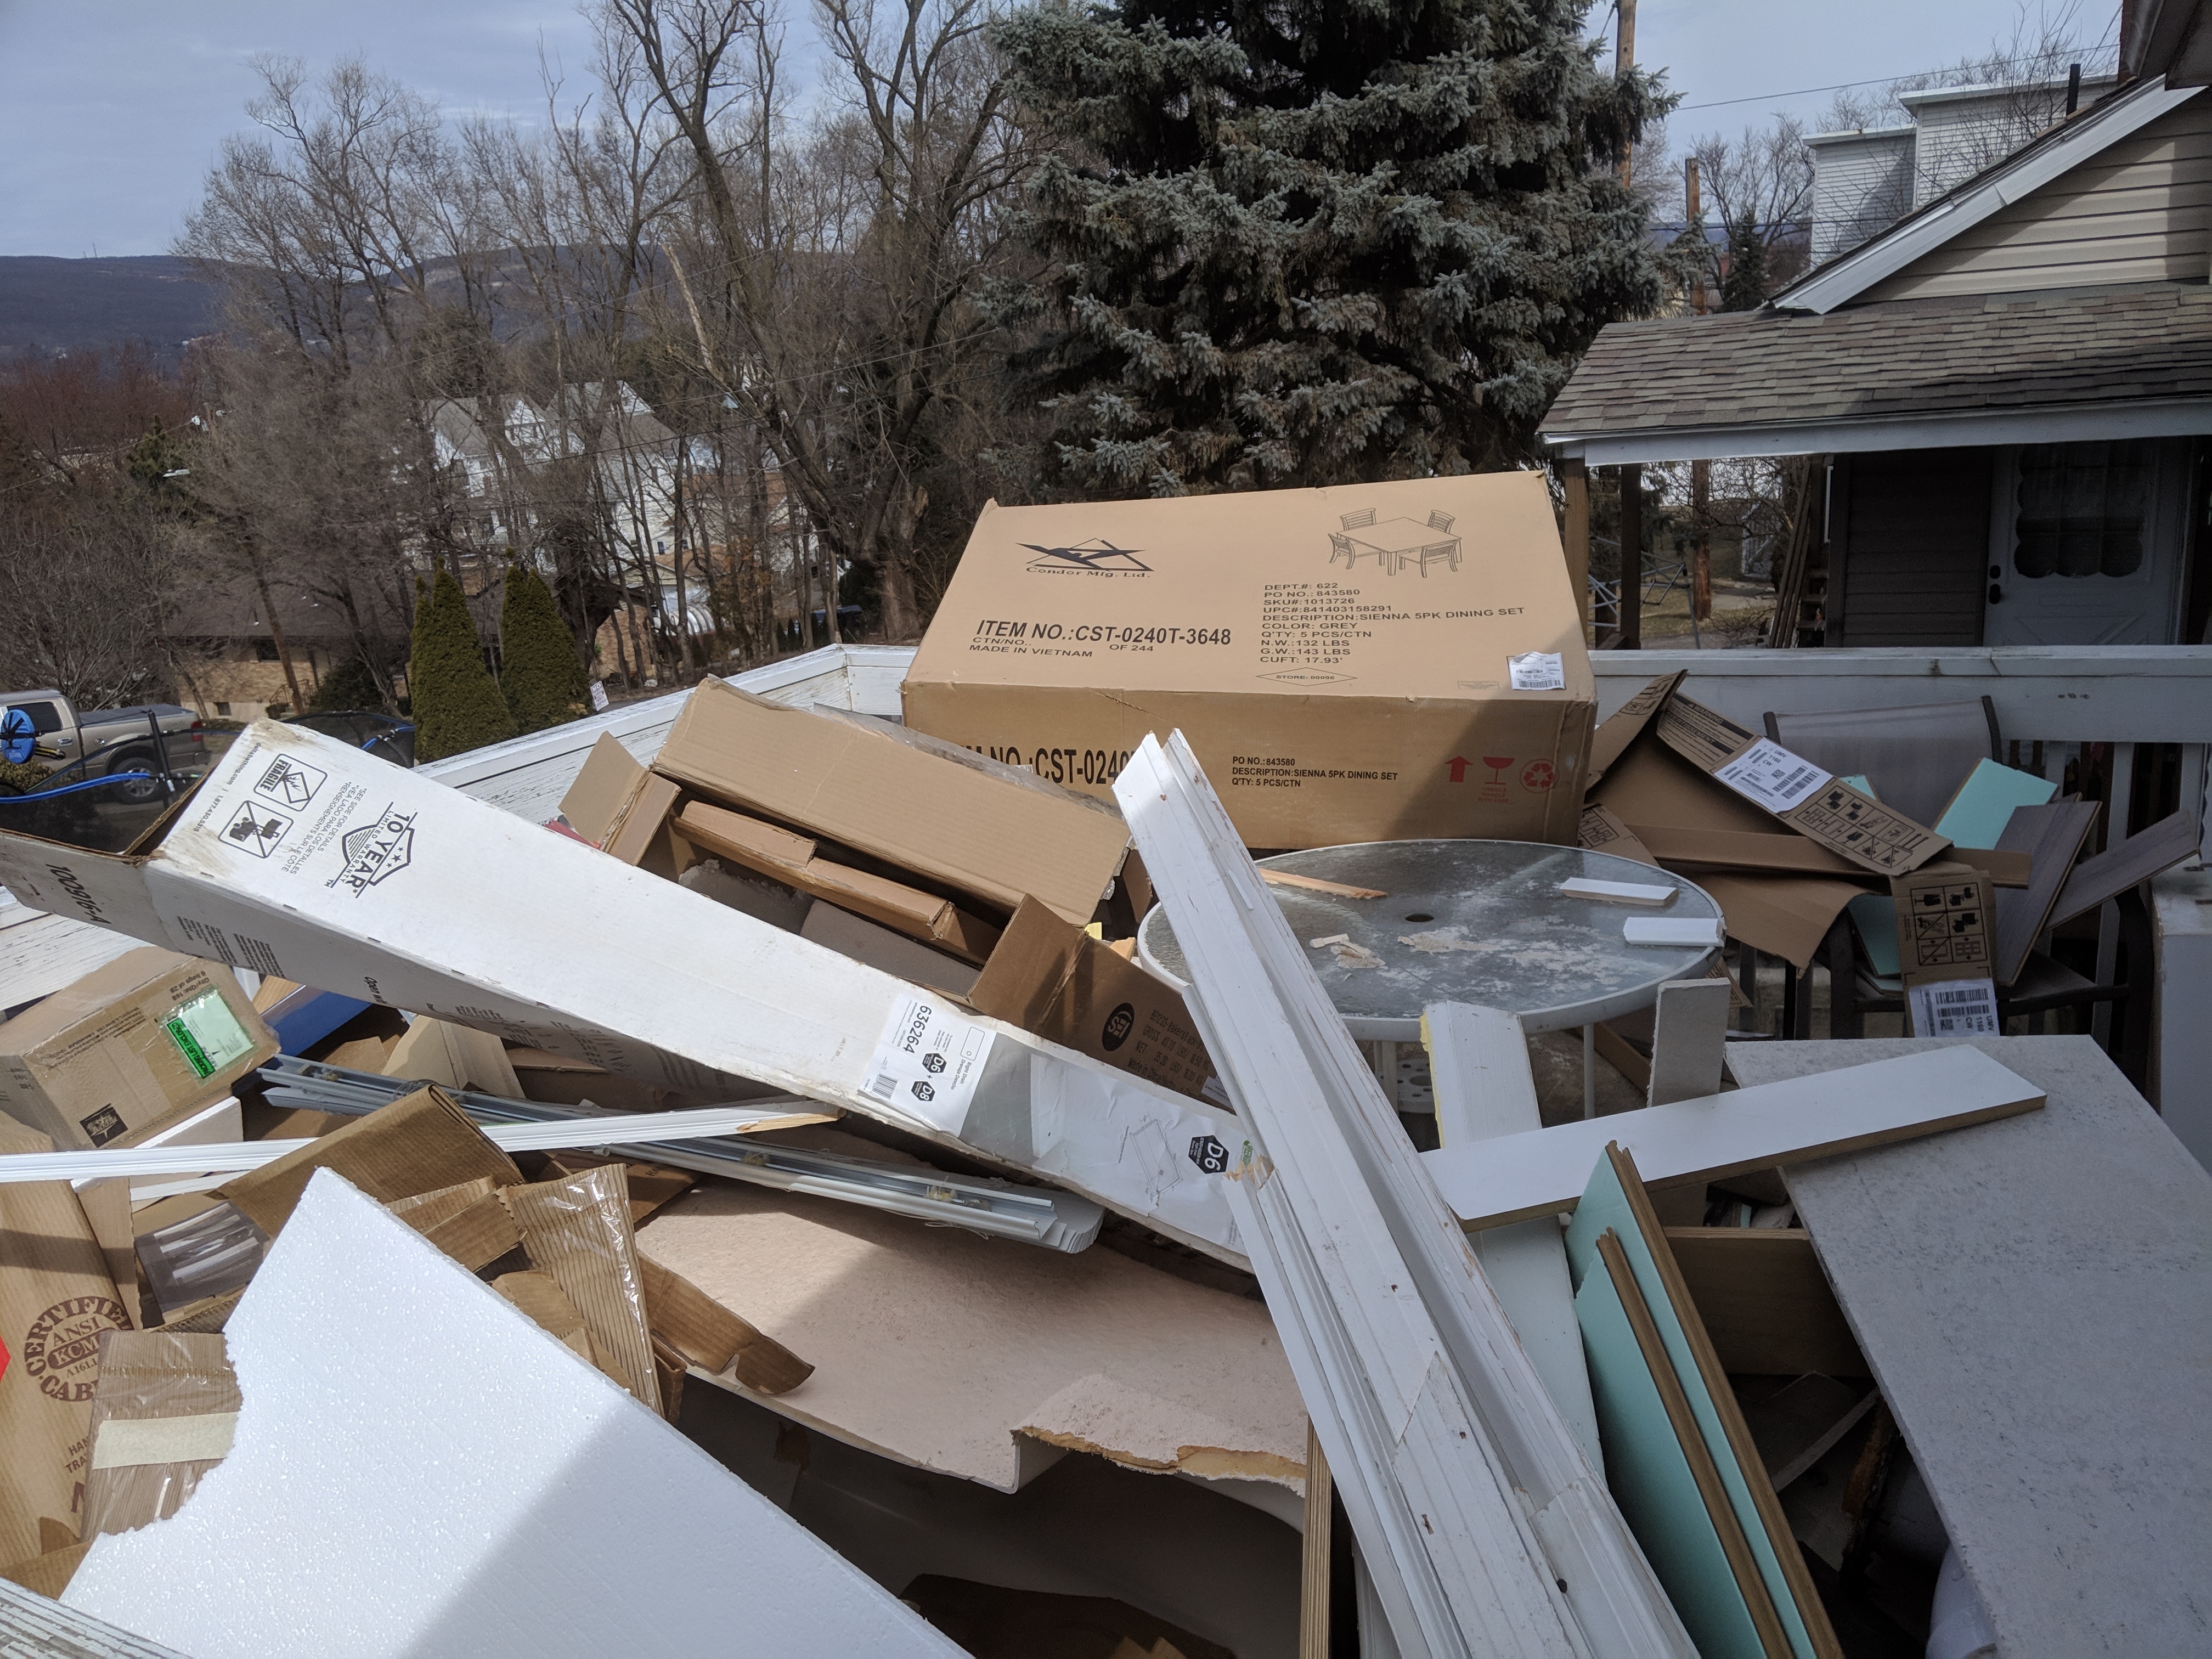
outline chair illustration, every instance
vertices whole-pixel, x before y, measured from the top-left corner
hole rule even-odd
[[[1431,544],[1399,552],[1397,557],[1400,568],[1410,562],[1418,564],[1421,574],[1425,577],[1427,564],[1434,560],[1448,561],[1451,570],[1457,571],[1460,563],[1461,544],[1457,538],[1447,541]]]
[[[1329,562],[1333,567],[1336,556],[1346,558],[1347,572],[1353,568],[1358,556],[1364,554],[1370,555],[1388,574],[1392,570],[1390,556],[1387,550],[1381,548],[1363,546],[1356,543],[1348,533],[1328,532],[1333,549]]]
[[[1448,532],[1451,531],[1455,521],[1454,515],[1443,512],[1439,509],[1431,511],[1428,515],[1427,521],[1429,527],[1440,532]]]
[[[1371,526],[1375,523],[1376,513],[1372,507],[1340,515],[1343,530],[1349,531]]]

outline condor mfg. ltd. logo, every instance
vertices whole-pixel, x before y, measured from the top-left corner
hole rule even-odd
[[[1058,574],[1089,574],[1099,575],[1133,575],[1151,573],[1152,568],[1137,556],[1140,550],[1121,549],[1103,538],[1096,538],[1072,546],[1051,546],[1032,544],[1019,544],[1038,556],[1027,565],[1029,570]]]
[[[400,814],[389,805],[372,823],[348,831],[340,842],[345,861],[343,867],[326,885],[349,889],[356,896],[409,866],[411,860],[415,813]]]

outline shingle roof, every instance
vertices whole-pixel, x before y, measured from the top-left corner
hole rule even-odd
[[[1762,311],[1609,325],[1603,330],[1540,424],[1547,440],[1628,433],[2065,408],[2069,404],[2212,396],[2212,289],[2202,285],[2161,285],[1878,302],[1820,315]]]

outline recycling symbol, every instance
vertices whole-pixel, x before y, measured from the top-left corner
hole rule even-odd
[[[1212,1175],[1224,1172],[1228,1164],[1227,1149],[1215,1135],[1206,1134],[1192,1139],[1188,1156],[1201,1173]]]
[[[911,1091],[915,1097],[924,1101],[933,1100],[935,1091],[933,1085],[926,1080],[915,1080],[911,1085]]]
[[[924,1068],[933,1073],[941,1073],[948,1063],[941,1053],[932,1051],[923,1054],[921,1062]]]

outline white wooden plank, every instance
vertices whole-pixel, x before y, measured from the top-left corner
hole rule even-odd
[[[40,911],[22,904],[3,888],[0,888],[0,1012],[34,1002],[67,987],[102,965],[140,946],[141,942],[70,918]]]
[[[1400,1649],[1412,1659],[1465,1653],[1689,1654],[1687,1637],[1516,1338],[1468,1244],[1430,1186],[1368,1066],[1325,995],[1186,744],[1176,734],[1166,748],[1148,737],[1115,787],[1193,968],[1192,1012],[1239,1105],[1243,1146],[1228,1188],[1231,1205]]]
[[[1660,987],[1655,1016],[1652,1060],[1646,1104],[1656,1107],[1719,1093],[1725,1057],[1725,1032],[1730,1002],[1729,981],[1710,979],[1669,981]]]
[[[1632,1154],[1647,1185],[1656,1188],[1715,1179],[1729,1174],[1781,1166],[2033,1110],[2043,1104],[2043,1092],[1973,1048],[1954,1047],[1883,1060],[1840,1071],[1534,1131],[1461,1148],[1448,1146],[1419,1156],[1452,1210],[1468,1227],[1492,1226],[1573,1209],[1607,1142],[1617,1141]]]
[[[2212,1583],[2204,1568],[2212,1528],[2212,1441],[2200,1410],[2212,1325],[2212,1182],[2087,1036],[1973,1039],[1973,1046],[2048,1093],[2045,1109],[1959,1134],[1789,1170],[1784,1176],[1826,1271],[2008,1659],[2203,1653],[2212,1638]],[[1863,1055],[1927,1055],[1936,1039],[1740,1044],[1730,1062],[1747,1084],[1836,1077]]]
[[[1602,1473],[1603,1459],[1562,1235],[1554,1218],[1543,1217],[1474,1235],[1475,1253],[1509,1321],[1594,1473]],[[1524,1030],[1510,1012],[1462,1004],[1437,1004],[1424,1010],[1423,1033],[1430,1060],[1440,1140],[1457,1146],[1540,1127],[1540,1120]]]
[[[64,1604],[205,1659],[398,1659],[404,1654],[530,1654],[537,1659],[589,1659],[616,1653],[903,1656],[955,1659],[961,1650],[890,1594],[341,1177],[316,1175],[224,1333],[245,1399],[232,1450],[178,1515],[94,1543],[64,1595]]]

